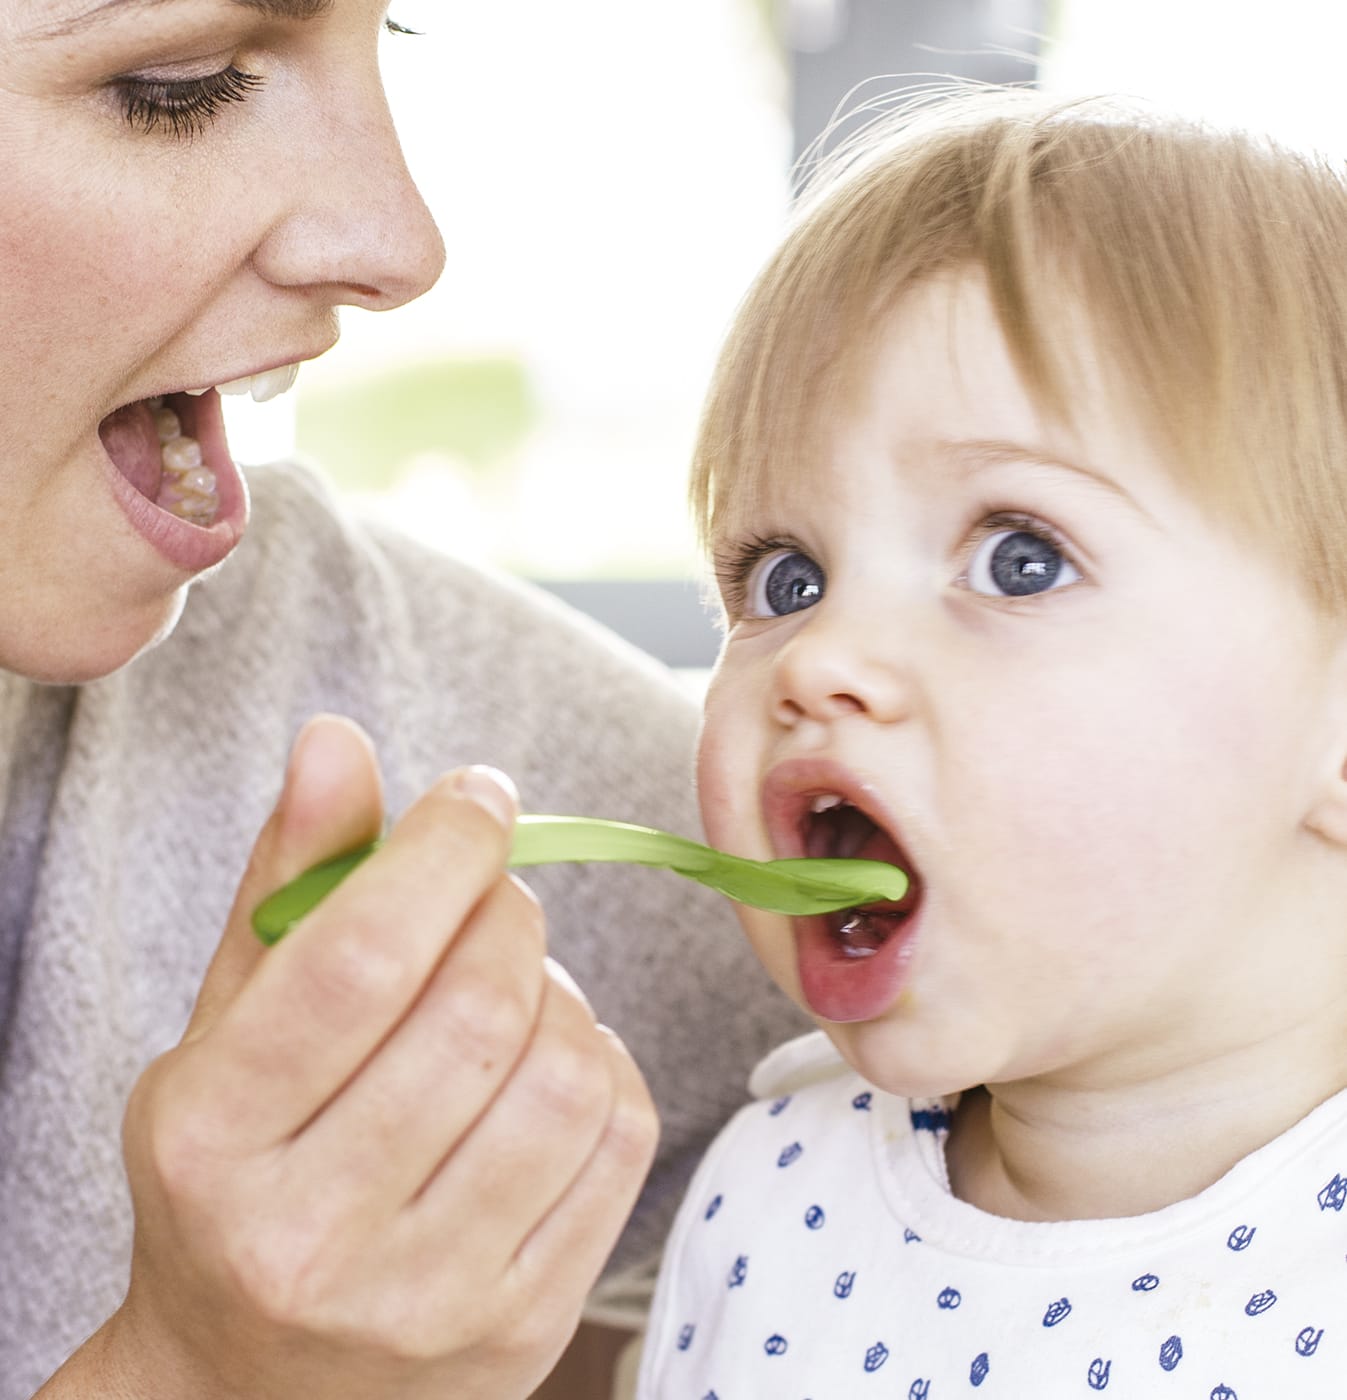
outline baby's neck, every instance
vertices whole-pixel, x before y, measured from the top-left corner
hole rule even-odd
[[[962,1095],[946,1150],[953,1195],[991,1214],[1022,1220],[1104,1219],[1145,1214],[1201,1193],[1252,1152],[1274,1139],[1343,1086],[1343,1034],[1337,1031],[1334,1046],[1307,1042],[1308,1030],[1277,1046],[1250,1047],[1242,1054],[1162,1078],[1104,1090],[1033,1083],[975,1089]]]

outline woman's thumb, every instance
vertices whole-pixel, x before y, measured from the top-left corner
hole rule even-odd
[[[185,1039],[200,1036],[234,997],[266,951],[252,930],[252,912],[265,897],[312,865],[370,841],[380,834],[384,815],[382,785],[372,743],[356,724],[337,715],[319,715],[307,722],[295,740],[277,803],[257,838],[220,943],[205,976]]]

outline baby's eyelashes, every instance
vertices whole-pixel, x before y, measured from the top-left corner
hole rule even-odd
[[[1027,597],[1061,588],[1080,581],[1083,575],[1070,558],[1065,543],[1054,528],[1035,517],[999,513],[984,520],[978,530],[967,566],[956,582],[973,592],[987,596],[1014,598]]]

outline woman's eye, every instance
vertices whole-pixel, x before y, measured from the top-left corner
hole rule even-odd
[[[241,102],[264,83],[264,79],[230,65],[217,73],[198,78],[168,81],[126,77],[117,83],[125,118],[132,127],[147,132],[162,130],[173,136],[190,138],[201,135],[226,104]]]
[[[968,566],[966,577],[968,587],[974,592],[994,596],[1021,597],[1045,592],[1079,580],[1081,575],[1056,544],[1046,536],[1024,528],[1004,528],[990,533],[979,543]]]
[[[760,561],[750,575],[746,592],[746,613],[754,617],[782,616],[811,607],[822,598],[826,581],[823,569],[808,556],[797,551],[778,550]]]

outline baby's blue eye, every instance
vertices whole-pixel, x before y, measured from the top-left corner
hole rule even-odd
[[[1077,570],[1050,539],[1025,529],[1002,529],[989,534],[980,542],[967,569],[967,582],[971,591],[994,596],[1021,597],[1045,592],[1079,580],[1081,576]]]
[[[762,617],[786,615],[811,607],[822,598],[826,582],[823,570],[808,556],[797,551],[780,550],[769,555],[758,563],[749,581],[747,613],[752,616]]]

